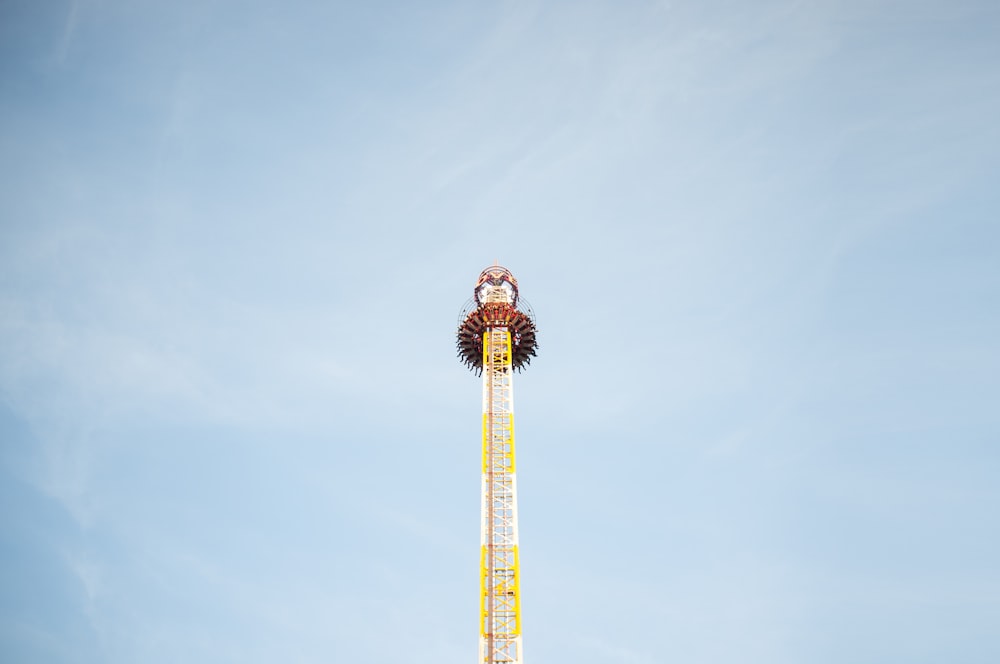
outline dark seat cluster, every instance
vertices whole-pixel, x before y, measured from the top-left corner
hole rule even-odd
[[[499,327],[506,327],[510,330],[512,339],[512,367],[520,372],[525,368],[537,351],[536,327],[530,316],[508,304],[498,303],[487,303],[471,311],[460,325],[457,334],[458,357],[473,371],[480,375],[483,368],[483,335],[487,330]]]

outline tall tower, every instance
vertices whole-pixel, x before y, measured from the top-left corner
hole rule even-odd
[[[513,414],[513,369],[522,370],[536,353],[537,345],[534,317],[529,306],[519,298],[517,282],[509,269],[496,265],[483,271],[478,279],[473,296],[462,310],[457,336],[458,354],[468,367],[483,376],[482,482],[481,523],[481,603],[479,664],[523,663],[520,604],[516,477]]]

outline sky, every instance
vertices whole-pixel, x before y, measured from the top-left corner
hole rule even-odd
[[[769,0],[402,2],[3,0],[0,12],[0,661],[49,664],[474,662],[478,645],[481,383],[455,356],[456,319],[482,269],[498,261],[512,270],[538,319],[540,354],[515,381],[525,661],[628,664],[989,663],[1000,661],[1000,82],[1000,5],[991,1]]]

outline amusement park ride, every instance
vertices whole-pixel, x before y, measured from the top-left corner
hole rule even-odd
[[[481,600],[479,664],[523,663],[521,628],[520,579],[518,544],[516,479],[513,415],[513,370],[522,371],[536,354],[537,344],[534,317],[529,305],[519,297],[517,281],[508,269],[495,264],[481,273],[471,299],[462,310],[457,336],[458,355],[469,368],[483,377],[482,482],[481,513]]]

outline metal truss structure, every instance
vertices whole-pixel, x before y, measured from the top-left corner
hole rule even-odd
[[[533,317],[517,309],[518,299],[516,280],[506,268],[495,266],[483,271],[476,289],[476,310],[465,312],[458,336],[459,354],[473,370],[482,370],[483,383],[481,568],[480,639],[479,664],[523,663],[521,628],[520,579],[518,541],[516,475],[513,414],[513,371],[519,358],[526,363],[537,347]],[[471,362],[467,352],[481,346],[481,356]]]

